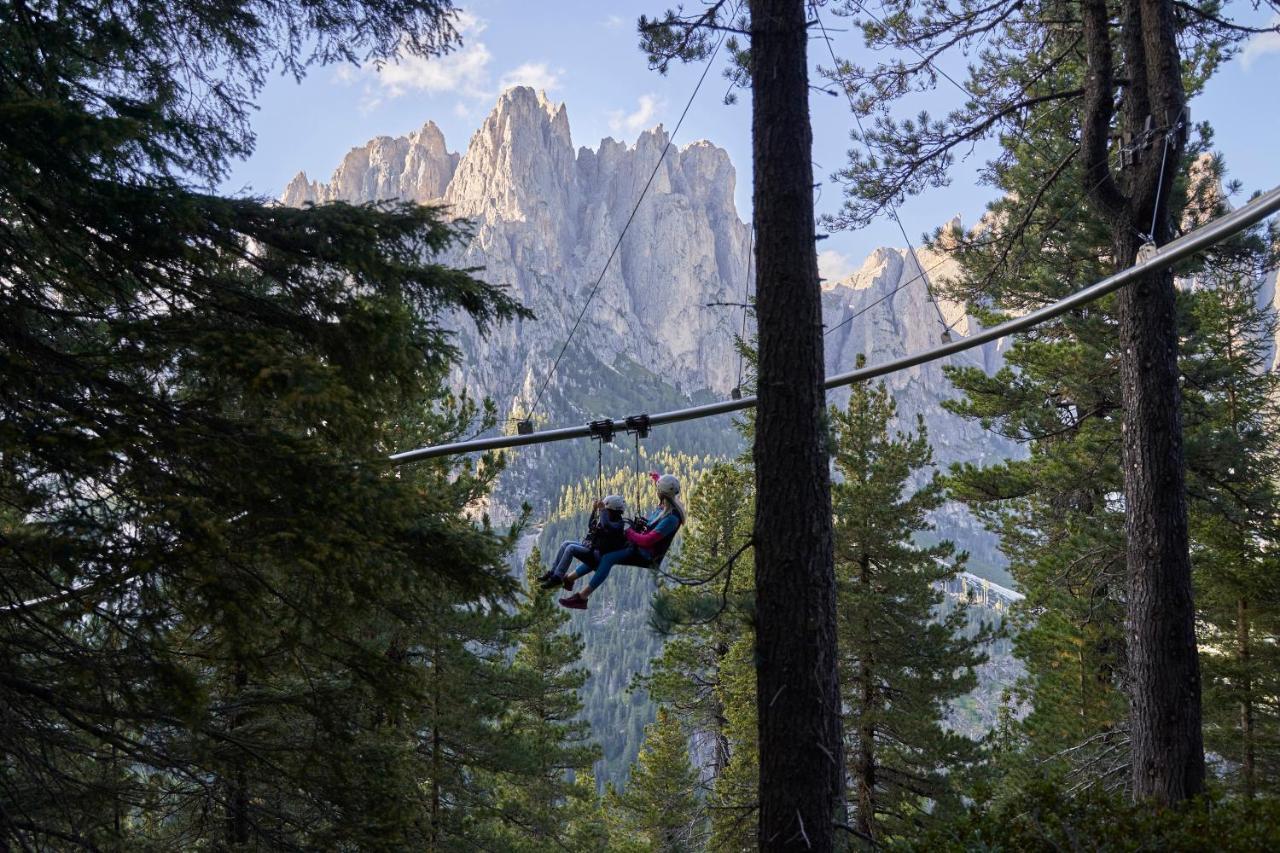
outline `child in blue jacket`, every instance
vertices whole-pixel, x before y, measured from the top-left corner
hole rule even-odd
[[[625,500],[620,495],[608,495],[594,505],[588,533],[581,542],[569,541],[562,543],[550,570],[537,580],[545,590],[562,585],[574,558],[595,569],[602,555],[622,548],[626,545],[624,516],[626,508]]]

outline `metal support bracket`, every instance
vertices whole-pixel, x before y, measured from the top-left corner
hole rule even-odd
[[[648,414],[641,414],[629,416],[624,421],[627,433],[634,433],[641,439],[649,437],[651,428],[650,419]]]
[[[613,421],[608,419],[589,422],[588,427],[590,436],[597,439],[604,443],[612,443],[615,433]]]

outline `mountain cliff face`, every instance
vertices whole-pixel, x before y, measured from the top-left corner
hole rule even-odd
[[[421,203],[435,201],[442,197],[457,167],[459,155],[447,152],[443,134],[433,122],[428,122],[423,128],[405,137],[380,136],[348,153],[328,184],[308,182],[305,174],[299,173],[285,189],[280,201],[291,206],[340,200],[356,202],[396,198]]]
[[[441,203],[472,224],[472,239],[446,261],[465,266],[484,266],[487,280],[508,285],[537,318],[498,328],[482,339],[463,318],[457,322],[459,345],[467,357],[453,379],[471,392],[493,398],[504,412],[520,416],[538,391],[670,139],[661,126],[642,133],[632,146],[606,137],[597,148],[573,148],[567,110],[526,87],[506,90],[461,156],[449,153],[435,124],[402,138],[379,137],[349,153],[327,183],[313,182],[301,173],[287,187],[282,201],[293,205],[337,199],[360,202],[392,198]],[[640,380],[660,380],[682,395],[725,397],[737,381],[739,363],[733,340],[742,323],[741,309],[706,306],[714,302],[742,302],[747,294],[750,229],[734,209],[735,170],[725,150],[701,141],[669,149],[567,352],[538,413],[554,426],[671,407],[639,393]],[[881,248],[850,279],[824,284],[828,373],[851,370],[859,353],[873,364],[936,345],[944,329],[939,312],[956,336],[970,331],[961,306],[931,302],[915,261],[906,250]],[[887,377],[906,424],[923,413],[940,463],[1005,456],[1017,451],[984,431],[941,410],[940,402],[953,394],[938,362]],[[999,346],[992,344],[951,359],[992,369],[1000,363]],[[943,259],[921,250],[918,259],[932,279],[947,272]],[[965,528],[965,540],[981,535],[957,508],[945,526]]]
[[[360,202],[389,198],[436,201],[472,223],[473,239],[448,261],[485,268],[486,279],[508,285],[538,319],[505,327],[482,339],[465,323],[459,323],[460,344],[468,356],[457,382],[517,410],[535,394],[581,309],[669,138],[661,127],[643,133],[633,146],[605,138],[597,149],[573,149],[566,110],[524,86],[505,91],[462,155],[446,153],[443,138],[432,123],[406,138],[380,137],[349,153],[328,183],[311,182],[301,173],[290,183],[281,200],[288,204],[337,199]],[[737,363],[732,337],[739,314],[705,307],[706,301],[741,301],[746,283],[748,230],[733,207],[735,172],[723,149],[701,142],[668,151],[655,181],[610,266],[566,356],[612,371],[625,357],[663,376],[688,393],[705,388],[724,395],[735,382]],[[580,411],[552,413],[563,418],[604,414],[575,406]]]

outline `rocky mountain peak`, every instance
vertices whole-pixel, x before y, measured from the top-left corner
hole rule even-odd
[[[492,398],[505,414],[524,415],[584,308],[588,306],[538,412],[555,426],[679,405],[683,395],[726,396],[738,380],[739,358],[733,342],[742,329],[742,309],[708,304],[741,302],[750,292],[750,228],[739,216],[734,203],[736,172],[726,151],[705,140],[669,147],[670,136],[661,124],[638,135],[633,144],[605,137],[597,147],[573,149],[567,109],[527,86],[505,90],[460,157],[446,150],[443,134],[432,122],[403,137],[378,137],[349,152],[327,184],[312,183],[299,173],[284,191],[286,204],[341,199],[355,203],[393,197],[417,200],[444,199],[452,213],[473,222],[472,239],[440,260],[461,267],[483,267],[486,279],[506,286],[536,317],[503,325],[482,336],[464,315],[454,319],[455,340],[464,357],[450,381],[476,396]],[[824,285],[827,373],[849,371],[862,354],[873,364],[938,345],[942,332],[970,333],[962,306],[934,300],[920,279],[922,270],[934,280],[947,274],[947,259],[929,252],[882,247],[871,254],[852,277]],[[975,461],[998,458],[1018,451],[985,431],[944,411],[939,404],[953,393],[936,362],[896,373],[886,379],[907,424],[923,413],[941,465],[959,458]],[[993,369],[1001,361],[998,345],[990,344],[948,360]],[[956,512],[951,527],[975,527]],[[653,184],[637,209],[636,203],[656,167]],[[634,217],[615,255],[614,248],[634,209]]]
[[[662,124],[640,133],[633,144],[605,137],[596,148],[573,149],[567,109],[527,86],[503,91],[461,156],[447,153],[443,135],[431,121],[407,137],[378,137],[348,154],[328,184],[309,183],[301,174],[286,188],[285,203],[336,198],[357,202],[379,198],[444,199],[453,213],[474,223],[473,240],[444,260],[464,266],[483,266],[488,280],[507,285],[538,319],[502,327],[483,338],[461,319],[458,343],[468,356],[454,380],[516,412],[541,381],[598,278],[599,286],[569,351],[587,371],[639,364],[679,389],[725,395],[738,379],[734,335],[740,331],[741,312],[707,304],[741,301],[749,291],[749,230],[734,206],[736,171],[726,151],[704,139],[675,148]],[[944,328],[968,332],[962,306],[934,301],[919,279],[922,266],[931,277],[946,273],[932,254],[885,247],[875,250],[852,277],[823,284],[828,327],[848,321],[827,340],[828,372],[850,370],[858,354],[870,354],[873,361],[935,345]],[[937,408],[948,387],[937,366],[912,370],[893,378],[893,387],[904,394],[903,414]],[[565,401],[584,407],[572,417],[614,414],[607,396],[561,387]],[[608,259],[654,167],[658,172],[615,257]],[[968,362],[989,367],[999,360],[998,350],[989,346],[969,354]]]
[[[507,89],[471,140],[445,196],[456,215],[490,221],[526,222],[566,237],[555,214],[572,208],[575,162],[566,107],[553,104],[544,94],[524,85]]]
[[[327,183],[309,182],[304,172],[299,172],[287,186],[281,199],[284,204],[297,206],[307,202],[320,203],[337,200],[357,200],[365,201],[397,199],[423,203],[441,200],[458,164],[458,154],[448,152],[442,131],[429,120],[422,128],[402,137],[378,136],[348,152]]]

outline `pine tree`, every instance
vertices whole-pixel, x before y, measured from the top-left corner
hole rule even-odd
[[[623,794],[615,794],[610,805],[619,815],[621,831],[613,833],[614,842],[627,833],[642,843],[641,849],[655,853],[683,853],[699,849],[702,830],[702,817],[698,796],[699,778],[689,759],[686,734],[676,718],[666,707],[659,707],[655,722],[646,728],[645,739]]]
[[[427,695],[421,652],[432,633],[422,617],[505,594],[504,538],[464,515],[500,470],[492,458],[469,465],[427,463],[388,477],[385,454],[412,441],[441,442],[476,426],[480,409],[444,388],[456,351],[441,315],[461,310],[483,327],[523,312],[502,289],[435,262],[462,234],[437,209],[404,205],[294,209],[203,192],[253,146],[247,123],[254,96],[273,69],[296,74],[330,61],[438,55],[456,43],[449,2],[298,6],[257,1],[230,7],[69,3],[51,13],[8,7],[0,31],[6,71],[0,84],[0,235],[0,504],[17,510],[0,518],[0,572],[5,580],[0,649],[6,665],[0,701],[10,712],[0,730],[5,846],[110,848],[400,846],[409,843],[420,790],[416,716]]]
[[[745,853],[759,849],[756,814],[758,799],[759,758],[757,736],[755,661],[754,635],[745,633],[736,639],[721,662],[716,692],[725,720],[723,732],[728,748],[728,763],[713,781],[708,803],[710,835],[706,849],[720,853]]]
[[[835,588],[832,557],[830,478],[826,428],[821,295],[814,244],[812,134],[809,115],[808,4],[804,0],[752,0],[745,4],[716,3],[690,13],[678,6],[657,20],[639,19],[642,44],[652,65],[663,71],[675,60],[712,59],[728,30],[749,35],[746,50],[735,40],[726,42],[733,64],[728,74],[739,85],[751,84],[757,330],[757,400],[752,453],[757,492],[771,499],[756,506],[755,581],[760,784],[760,833],[778,850],[826,849],[834,845],[834,816],[842,790],[839,692],[835,647]]]
[[[1206,270],[1199,280],[1183,363],[1189,420],[1199,427],[1191,432],[1189,451],[1193,458],[1189,481],[1193,501],[1192,534],[1205,685],[1205,736],[1207,748],[1228,759],[1228,775],[1245,798],[1274,787],[1280,769],[1280,717],[1266,698],[1280,689],[1280,655],[1269,640],[1280,625],[1280,553],[1276,547],[1276,511],[1280,504],[1280,445],[1274,431],[1280,412],[1280,378],[1266,369],[1276,327],[1275,317],[1258,308],[1257,285],[1232,270]]]
[[[1006,368],[991,376],[974,369],[948,369],[948,375],[965,396],[949,407],[1028,447],[1027,457],[991,465],[959,465],[952,475],[953,493],[973,506],[999,536],[1013,575],[1027,598],[1017,612],[1016,652],[1027,665],[1027,679],[1020,692],[1030,711],[1015,727],[1024,754],[1002,753],[1000,776],[1005,789],[1045,776],[1069,775],[1072,785],[1124,786],[1130,768],[1124,679],[1129,666],[1123,632],[1126,601],[1118,377],[1115,303],[1106,299],[1042,325],[1035,334],[1017,338],[1005,353]],[[939,234],[935,245],[955,251],[964,273],[946,288],[989,323],[1007,312],[1026,311],[1065,294],[1079,282],[1099,278],[1109,239],[1094,222],[1074,214],[1079,202],[1059,185],[1038,191],[1040,153],[1024,148],[997,173],[1005,197],[991,207],[995,234]],[[1211,485],[1239,479],[1232,470],[1264,469],[1265,451],[1246,467],[1242,457],[1261,450],[1221,440],[1232,384],[1259,385],[1243,358],[1231,359],[1223,334],[1210,332],[1225,295],[1245,281],[1266,254],[1256,237],[1247,236],[1220,246],[1181,272],[1202,285],[1179,293],[1187,411],[1185,424],[1193,555],[1199,596],[1214,582],[1206,564],[1205,521],[1237,502]],[[1221,211],[1220,163],[1198,159],[1213,166],[1194,180],[1182,178],[1172,188],[1175,209],[1183,211],[1187,226]],[[1026,200],[1035,196],[1047,218],[1034,217]],[[1192,159],[1203,156],[1208,134],[1192,149]],[[1048,133],[1037,144],[1058,145]],[[1254,510],[1267,501],[1256,492]],[[1020,223],[1011,234],[1002,223]],[[1235,455],[1218,452],[1229,445]]]
[[[938,472],[916,489],[912,483],[932,465],[932,453],[921,417],[913,434],[889,433],[896,408],[885,387],[854,386],[847,408],[830,410],[836,448],[835,465],[840,478],[832,490],[835,517],[841,683],[845,709],[846,753],[853,824],[861,835],[879,842],[902,834],[929,816],[939,816],[960,805],[956,781],[980,757],[976,743],[945,729],[941,722],[948,703],[973,689],[986,635],[963,638],[967,615],[961,608],[942,618],[934,617],[942,596],[936,585],[954,575],[963,561],[949,541],[922,547],[913,540],[931,527],[926,517],[945,500]]]
[[[907,0],[893,0],[877,15],[855,0],[844,0],[837,8],[857,21],[867,42],[890,58],[865,68],[846,61],[829,70],[858,114],[880,113],[855,136],[869,151],[856,153],[842,173],[850,203],[832,225],[857,226],[907,195],[947,183],[956,150],[982,139],[998,139],[1001,148],[984,173],[999,184],[1012,163],[1036,166],[1023,172],[1026,193],[1008,201],[1021,214],[993,222],[983,241],[999,243],[992,265],[1003,274],[1022,261],[1020,250],[1050,254],[1062,245],[1056,226],[1069,234],[1082,219],[1104,229],[1101,252],[1083,256],[1086,263],[1105,257],[1108,272],[1133,266],[1141,245],[1168,243],[1180,226],[1177,184],[1191,137],[1185,105],[1249,32],[1221,9],[1163,0],[1087,0],[1080,4],[1040,4],[1027,16],[1021,0],[981,4],[958,0],[917,9]],[[1137,798],[1173,804],[1203,792],[1205,778],[1200,681],[1188,533],[1187,465],[1178,360],[1179,309],[1172,268],[1142,272],[1110,300],[1118,345],[1111,351],[1118,388],[1125,561],[1125,676],[1131,793]],[[963,90],[959,106],[940,119],[924,114],[900,122],[892,114],[895,101],[920,86],[931,88],[944,78]],[[970,66],[966,85],[938,73],[936,62],[979,48],[983,61]],[[1074,211],[1066,221],[1056,215],[1064,205],[1042,204],[1053,195],[1068,200]]]
[[[719,463],[706,473],[690,493],[687,507],[689,515],[680,551],[666,571],[679,581],[664,580],[654,599],[652,622],[667,638],[661,657],[655,660],[650,675],[638,680],[656,702],[678,712],[684,725],[712,744],[709,774],[717,777],[729,760],[725,712],[718,693],[720,666],[736,638],[750,632],[749,613],[752,579],[749,571],[751,530],[754,505],[750,472],[737,464]]]
[[[680,720],[710,756],[705,766],[700,768],[712,790],[711,829],[724,837],[711,840],[709,849],[732,849],[727,846],[755,836],[758,763],[755,727],[754,633],[749,622],[754,579],[748,569],[754,504],[751,471],[739,463],[719,463],[705,474],[690,494],[688,505],[690,520],[681,551],[669,570],[681,583],[665,581],[654,598],[652,622],[667,638],[660,657],[654,661],[651,673],[637,681],[656,702],[679,714]]]
[[[545,571],[539,550],[535,547],[525,563],[526,596],[512,616],[515,629],[516,650],[511,669],[512,694],[504,698],[504,709],[498,725],[503,740],[518,745],[515,758],[494,781],[498,788],[496,807],[500,818],[494,845],[505,850],[541,850],[567,844],[576,812],[587,810],[597,800],[593,779],[589,790],[570,775],[588,772],[599,756],[599,748],[589,742],[588,724],[579,718],[582,707],[578,694],[588,675],[578,664],[584,647],[580,635],[564,631],[570,615],[536,586],[536,579]]]

